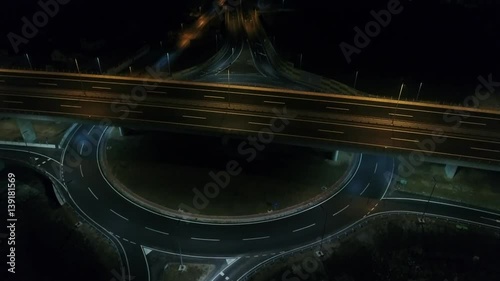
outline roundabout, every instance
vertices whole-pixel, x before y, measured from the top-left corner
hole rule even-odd
[[[81,154],[82,161],[78,167],[69,172],[64,172],[64,180],[67,184],[68,192],[85,214],[90,217],[99,225],[106,229],[107,233],[117,239],[124,249],[125,263],[131,274],[147,276],[148,271],[145,267],[145,254],[143,247],[162,250],[174,254],[181,244],[184,256],[224,258],[260,255],[264,253],[274,254],[293,249],[309,242],[317,241],[326,235],[349,225],[354,221],[361,219],[374,209],[391,183],[383,177],[385,172],[392,172],[394,165],[392,158],[362,155],[355,173],[347,184],[335,195],[319,204],[292,215],[259,222],[250,222],[225,224],[187,220],[162,214],[146,208],[130,200],[114,189],[104,176],[98,158],[99,149],[107,127],[84,125],[74,131],[64,150],[62,162],[63,166],[74,166],[71,150]]]

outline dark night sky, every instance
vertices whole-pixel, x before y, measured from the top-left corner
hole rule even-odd
[[[477,8],[465,8],[461,5],[451,5],[439,0],[401,0],[402,12],[393,16],[388,26],[383,28],[359,54],[353,54],[351,63],[347,63],[339,47],[340,42],[353,43],[355,26],[362,28],[373,19],[369,11],[387,9],[388,0],[311,1],[285,0],[286,7],[293,8],[294,12],[282,13],[265,22],[270,35],[276,35],[277,48],[291,60],[297,63],[299,54],[303,53],[304,68],[350,84],[356,70],[360,71],[359,86],[373,92],[396,92],[402,80],[413,88],[421,81],[442,93],[446,92],[448,98],[459,100],[474,88],[477,76],[499,73],[498,68],[500,40],[500,26],[498,22],[498,4],[485,4]],[[169,30],[179,30],[181,22],[190,22],[189,12],[195,10],[199,5],[210,6],[212,0],[195,0],[161,1],[145,0],[132,2],[113,0],[69,0],[68,4],[61,6],[61,10],[22,51],[36,52],[45,48],[64,45],[69,48],[77,48],[80,37],[95,39],[128,37],[135,41],[164,39]],[[16,0],[2,5],[0,15],[2,39],[0,49],[10,49],[6,34],[11,31],[19,33],[22,25],[21,17],[26,16],[30,17],[40,9],[35,0]],[[260,6],[264,7],[270,3],[280,6],[282,0],[260,0]]]

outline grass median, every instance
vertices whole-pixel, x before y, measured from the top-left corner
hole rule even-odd
[[[132,192],[147,200],[170,209],[178,210],[180,204],[193,207],[194,189],[204,192],[204,186],[215,180],[209,174],[227,170],[226,166],[229,161],[237,161],[242,172],[238,175],[230,177],[229,182],[214,198],[209,198],[209,203],[203,208],[198,210],[201,214],[223,216],[238,216],[265,213],[274,209],[282,209],[299,204],[325,192],[325,188],[334,185],[346,172],[353,155],[341,152],[340,160],[335,163],[326,160],[333,153],[306,148],[269,143],[262,151],[256,151],[255,158],[248,162],[251,154],[241,154],[238,148],[245,140],[225,140],[215,137],[160,133],[121,137],[115,129],[107,143],[107,160],[111,173]]]
[[[407,183],[405,184],[397,183],[394,188],[400,191],[421,195],[426,197],[432,194],[432,198],[439,198],[493,210],[500,211],[500,185],[497,184],[500,180],[500,172],[490,171],[461,167],[459,167],[456,174],[452,180],[445,177],[444,170],[444,165],[429,163],[425,163],[415,168],[415,172],[405,179]],[[432,192],[435,180],[436,186]]]

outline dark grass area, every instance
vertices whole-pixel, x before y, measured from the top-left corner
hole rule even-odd
[[[500,187],[498,183],[500,179],[500,172],[482,170],[470,168],[459,167],[456,174],[453,179],[446,178],[444,171],[444,165],[427,163],[416,168],[414,173],[406,179],[408,184],[403,185],[399,184],[394,187],[398,190],[421,195],[428,196],[432,193],[432,197],[445,199],[480,207],[500,211]],[[433,176],[436,180],[436,186],[433,193],[434,180]]]
[[[265,212],[272,208],[273,203],[279,203],[279,209],[300,203],[323,192],[321,186],[329,186],[336,182],[345,172],[348,164],[344,163],[336,166],[329,165],[325,160],[331,153],[304,148],[272,144],[266,146],[264,150],[257,153],[255,159],[249,162],[249,154],[240,155],[237,150],[241,140],[228,141],[225,145],[220,138],[162,133],[140,136],[119,137],[116,130],[108,143],[112,148],[107,151],[107,157],[112,171],[123,184],[133,192],[146,199],[171,209],[178,209],[181,203],[193,207],[194,187],[203,192],[203,187],[213,181],[208,173],[224,171],[228,161],[234,160],[238,162],[242,170],[240,175],[231,177],[228,185],[218,193],[201,212],[210,215],[247,215]]]
[[[487,281],[500,280],[500,270],[498,266],[500,246],[500,232],[488,229],[471,226],[466,230],[457,228],[455,223],[442,221],[428,220],[423,226],[419,225],[415,216],[404,216],[374,220],[363,228],[334,244],[326,245],[324,252],[328,254],[323,258],[317,258],[313,252],[306,252],[280,261],[271,267],[266,268],[252,278],[251,281],[306,280],[343,280],[347,281],[362,280],[389,280],[393,281],[422,280],[482,280]],[[299,268],[295,274],[292,265]]]
[[[28,168],[18,166],[16,163],[7,162],[5,168],[0,173],[0,195],[2,214],[2,221],[6,222],[7,204],[6,181],[8,172],[15,174],[17,187],[16,194],[16,239],[15,243],[16,263],[16,275],[9,274],[10,279],[6,279],[7,267],[5,253],[7,253],[7,244],[3,238],[0,244],[2,254],[0,280],[28,280],[32,281],[61,280],[97,280],[108,281],[113,278],[112,270],[120,272],[120,265],[118,256],[112,247],[97,231],[85,224],[76,229],[75,224],[79,220],[70,207],[61,207],[55,199],[50,182]],[[2,226],[0,233],[7,232]]]

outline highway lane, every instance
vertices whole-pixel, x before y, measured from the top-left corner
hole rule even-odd
[[[131,107],[124,103],[118,103],[78,99],[60,99],[45,97],[19,97],[15,100],[22,103],[11,103],[4,107],[0,107],[4,111],[18,112],[20,111],[42,115],[69,117],[77,116],[81,118],[95,120],[107,118],[115,121],[119,124],[125,122],[146,122],[152,124],[161,124],[166,128],[237,134],[257,133],[262,130],[275,131],[272,137],[279,141],[314,142],[324,145],[337,145],[352,146],[405,153],[422,154],[427,157],[436,156],[494,164],[500,162],[500,141],[493,138],[488,138],[450,134],[441,134],[420,130],[400,129],[389,126],[374,125],[360,125],[347,122],[327,122],[318,120],[295,117],[277,103],[274,109],[278,114],[271,115],[260,113],[235,112],[224,110],[195,109],[182,106],[142,105]],[[288,120],[282,121],[278,120],[280,116]]]
[[[500,113],[491,110],[479,112],[476,108],[465,108],[431,104],[419,104],[411,102],[387,100],[316,93],[299,91],[249,87],[220,85],[208,83],[171,81],[135,78],[109,77],[94,75],[59,74],[51,73],[23,73],[0,70],[0,79],[5,80],[0,85],[0,90],[7,94],[11,91],[17,95],[22,95],[62,91],[56,94],[60,97],[68,90],[74,97],[79,91],[81,96],[88,92],[90,96],[113,99],[123,94],[129,95],[134,94],[140,98],[147,96],[146,102],[150,100],[155,101],[163,99],[170,103],[199,103],[209,107],[228,108],[231,100],[231,108],[236,105],[254,106],[268,111],[270,102],[285,105],[291,110],[296,110],[306,117],[321,117],[327,119],[368,118],[390,122],[394,120],[396,125],[407,124],[423,124],[440,127],[450,131],[462,130],[475,135],[488,135],[500,131]],[[216,105],[209,102],[207,96],[221,97],[221,101],[227,102]],[[137,89],[146,86],[147,93]],[[3,102],[16,102],[4,98]]]

